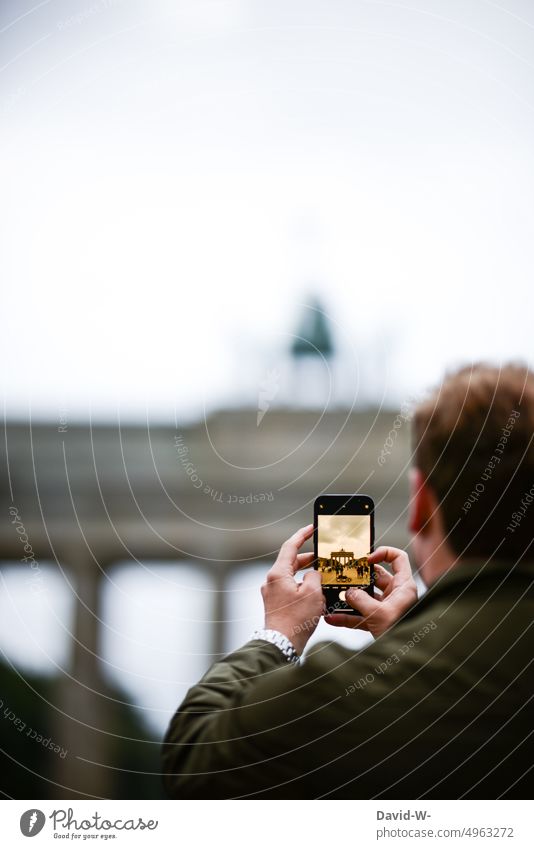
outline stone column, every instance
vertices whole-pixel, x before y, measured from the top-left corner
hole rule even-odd
[[[57,796],[80,798],[92,797],[107,798],[113,794],[113,770],[107,769],[105,765],[114,765],[111,750],[113,738],[104,732],[109,729],[106,716],[109,704],[106,698],[106,688],[100,673],[99,652],[100,604],[102,567],[97,564],[89,552],[81,547],[67,552],[61,564],[71,575],[74,606],[70,663],[58,682],[58,696],[55,707],[58,743],[69,752],[64,759],[58,758],[56,781],[64,786],[64,790],[57,789]]]
[[[214,662],[220,660],[224,654],[226,647],[227,621],[228,616],[227,595],[227,583],[229,571],[228,566],[225,562],[217,562],[213,564],[213,573],[212,634],[212,649],[211,647],[212,659]]]

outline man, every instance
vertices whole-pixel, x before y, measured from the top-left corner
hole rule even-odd
[[[358,588],[347,590],[347,601],[363,615],[356,617],[340,613],[324,616],[329,625],[367,629],[376,640],[357,654],[333,641],[316,644],[302,661],[296,663],[324,610],[319,573],[310,570],[299,585],[293,575],[313,563],[313,555],[298,552],[313,530],[311,525],[296,532],[284,545],[262,588],[266,630],[212,667],[187,696],[171,722],[164,745],[164,782],[170,796],[185,798],[529,798],[533,777],[533,684],[534,558],[532,543],[534,484],[534,375],[524,367],[511,365],[501,369],[478,365],[447,376],[438,390],[415,410],[409,522],[414,559],[429,590],[418,601],[407,553],[383,546],[369,556],[381,594],[374,599]]]

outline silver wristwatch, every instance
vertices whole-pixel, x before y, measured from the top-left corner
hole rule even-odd
[[[257,639],[264,640],[276,646],[281,651],[287,662],[298,663],[300,658],[290,640],[279,631],[271,629],[256,629],[250,639],[252,640]]]

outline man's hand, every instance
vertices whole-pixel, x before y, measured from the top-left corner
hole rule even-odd
[[[277,630],[286,636],[291,641],[300,656],[308,640],[313,633],[324,611],[325,601],[321,586],[321,578],[317,571],[308,572],[301,583],[296,582],[294,576],[298,570],[309,567],[314,559],[313,553],[297,553],[302,545],[313,534],[313,524],[300,529],[282,545],[277,560],[268,573],[261,589],[265,610],[265,628]]]
[[[347,590],[345,598],[349,605],[360,612],[361,616],[339,613],[326,615],[325,620],[328,624],[360,629],[368,631],[376,638],[394,624],[417,600],[417,590],[406,551],[391,547],[381,547],[367,556],[370,564],[377,564],[382,561],[391,564],[393,575],[380,565],[375,565],[375,586],[382,591],[380,596],[373,598],[366,591],[354,587]]]

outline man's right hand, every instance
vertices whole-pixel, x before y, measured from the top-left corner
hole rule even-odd
[[[391,547],[381,547],[368,555],[369,564],[374,564],[375,584],[382,594],[373,598],[364,590],[353,587],[346,591],[346,602],[352,607],[360,612],[361,616],[339,613],[325,615],[325,621],[330,625],[360,629],[368,631],[376,638],[387,630],[417,601],[417,589],[413,576],[408,556],[405,551]],[[392,574],[379,564],[384,561],[392,566]]]

